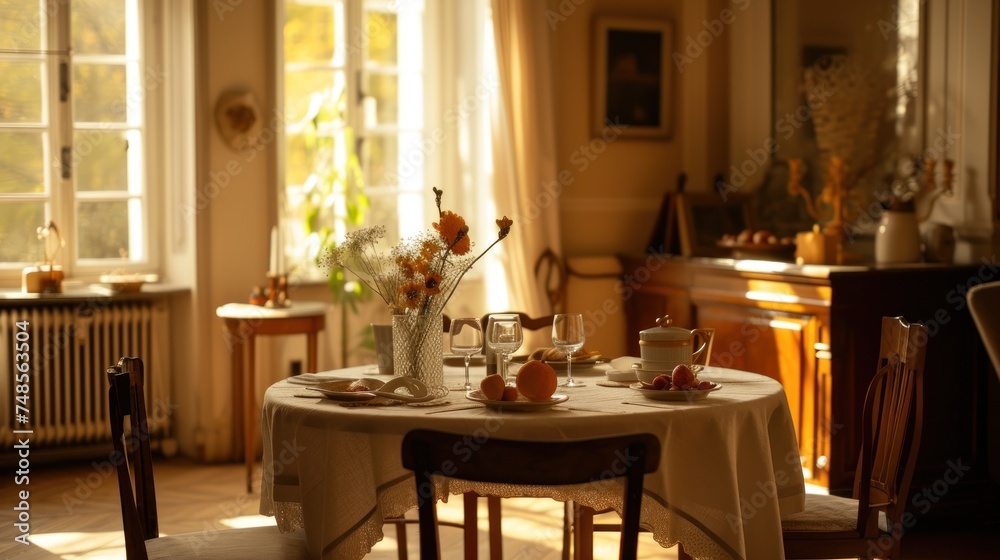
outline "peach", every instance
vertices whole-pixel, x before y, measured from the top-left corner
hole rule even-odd
[[[524,364],[517,373],[515,384],[517,391],[531,401],[546,401],[554,394],[557,386],[557,376],[555,370],[549,365],[541,361],[531,360]]]
[[[480,383],[480,390],[485,398],[489,400],[501,400],[504,394],[505,384],[501,375],[497,374],[485,376]]]

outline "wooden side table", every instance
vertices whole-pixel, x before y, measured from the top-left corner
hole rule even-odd
[[[230,350],[232,367],[233,437],[234,459],[238,459],[241,446],[247,470],[247,492],[252,492],[252,475],[257,427],[255,399],[255,335],[307,334],[307,372],[317,372],[317,333],[325,328],[327,303],[317,302],[293,302],[288,308],[273,308],[241,303],[229,303],[217,308],[217,316],[224,320],[226,340]],[[242,447],[240,435],[242,430]]]

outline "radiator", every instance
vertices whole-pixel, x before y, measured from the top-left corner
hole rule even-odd
[[[156,441],[169,435],[174,408],[170,393],[168,338],[169,334],[169,316],[165,303],[154,301],[117,302],[102,300],[91,300],[80,303],[0,308],[0,446],[9,451],[14,441],[14,430],[31,429],[31,449],[59,448],[92,444],[110,441],[107,368],[124,356],[135,356],[144,360],[146,404],[151,436]],[[14,346],[18,330],[16,322],[28,321],[31,375],[28,405],[29,424],[22,424],[16,419],[14,384]]]

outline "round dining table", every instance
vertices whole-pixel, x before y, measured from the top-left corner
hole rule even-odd
[[[382,537],[383,521],[417,506],[412,474],[401,465],[401,440],[408,431],[419,428],[469,435],[470,447],[488,437],[530,441],[574,440],[643,432],[655,434],[662,442],[659,469],[644,478],[641,524],[664,548],[680,542],[693,558],[782,559],[781,517],[802,511],[806,495],[793,422],[781,384],[760,374],[708,366],[697,377],[722,385],[700,399],[652,400],[635,388],[604,382],[602,366],[593,366],[584,387],[557,389],[569,399],[546,410],[526,411],[495,410],[467,398],[461,387],[464,368],[444,366],[451,392],[444,398],[419,404],[378,399],[365,402],[340,402],[309,388],[312,383],[326,379],[378,378],[371,366],[348,368],[305,377],[281,380],[266,390],[262,413],[263,454],[260,514],[274,516],[281,531],[304,529],[311,557],[325,559],[363,558]],[[609,508],[622,512],[622,479],[573,486],[539,487],[477,483],[437,476],[439,497],[467,492],[504,497],[549,497],[601,510]],[[481,366],[472,370],[474,387],[485,373]]]

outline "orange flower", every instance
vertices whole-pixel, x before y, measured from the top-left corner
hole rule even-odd
[[[508,218],[504,215],[502,219],[497,219],[496,223],[498,227],[498,238],[503,239],[509,234],[513,221]]]
[[[441,212],[440,222],[433,224],[434,228],[441,234],[447,245],[455,255],[465,255],[471,248],[471,242],[468,235],[469,229],[464,220],[461,216],[450,211]]]
[[[422,284],[415,282],[410,282],[398,288],[403,300],[403,304],[406,309],[415,310],[419,309],[422,304],[422,302],[424,291],[424,287]]]
[[[436,295],[441,292],[440,285],[443,279],[441,275],[436,273],[431,273],[426,275],[424,287],[427,295],[430,296]]]
[[[400,270],[404,277],[413,279],[417,271],[416,263],[407,258],[399,255],[396,259]]]

